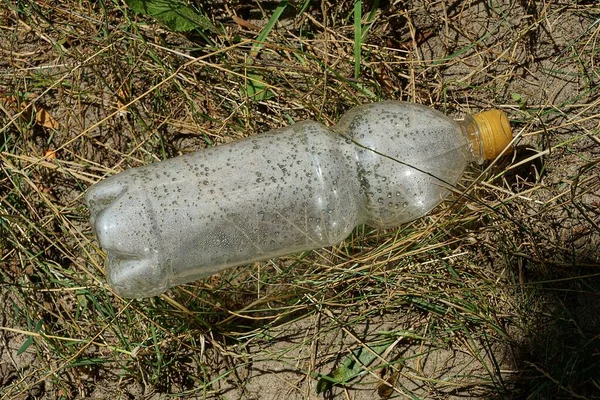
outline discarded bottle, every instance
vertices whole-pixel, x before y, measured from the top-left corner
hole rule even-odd
[[[506,115],[496,109],[455,121],[437,111],[421,105],[394,101],[387,101],[357,107],[346,113],[333,129],[309,120],[232,143],[222,145],[120,173],[95,184],[86,193],[86,202],[91,212],[91,222],[101,246],[107,253],[107,280],[119,295],[131,298],[155,296],[176,285],[193,281],[233,266],[337,244],[346,238],[357,225],[362,224],[385,228],[397,226],[425,215],[446,197],[469,163],[493,159],[502,153],[513,137]]]

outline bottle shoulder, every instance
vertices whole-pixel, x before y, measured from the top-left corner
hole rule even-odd
[[[361,186],[366,195],[366,212],[369,216],[369,224],[386,227],[413,220],[425,214],[438,204],[448,193],[448,188],[456,183],[467,165],[470,155],[469,144],[458,123],[440,112],[418,104],[389,101],[356,107],[343,116],[335,129],[339,134],[348,138],[354,144]]]

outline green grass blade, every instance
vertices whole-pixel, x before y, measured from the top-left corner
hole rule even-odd
[[[379,0],[374,0],[371,10],[368,15],[367,18],[365,25],[362,29],[362,34],[361,39],[363,43],[365,42],[369,31],[373,24],[374,23],[377,12],[379,5]]]
[[[281,16],[288,4],[288,0],[282,0],[279,4],[271,17],[268,22],[257,37],[256,42],[253,47],[251,53],[252,57],[256,57],[262,48],[267,37]]]
[[[17,351],[17,356],[21,355],[22,354],[32,345],[34,341],[34,337],[33,335],[28,337],[25,341],[19,348]],[[35,328],[34,328],[33,332],[39,332],[42,327],[43,321],[41,318],[36,324]]]
[[[357,79],[360,73],[361,56],[362,38],[362,2],[358,0],[354,4],[354,78]]]

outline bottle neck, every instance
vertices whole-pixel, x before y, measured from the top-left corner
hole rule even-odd
[[[456,121],[459,125],[463,134],[466,138],[469,144],[470,152],[472,156],[471,160],[481,164],[485,161],[484,146],[481,135],[480,129],[475,119],[470,115],[466,115],[463,120]]]

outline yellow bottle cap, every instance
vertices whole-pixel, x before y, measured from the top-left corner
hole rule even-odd
[[[485,160],[492,160],[499,156],[507,147],[513,139],[512,131],[506,114],[500,110],[489,110],[473,115],[480,132],[483,151],[483,156]]]

